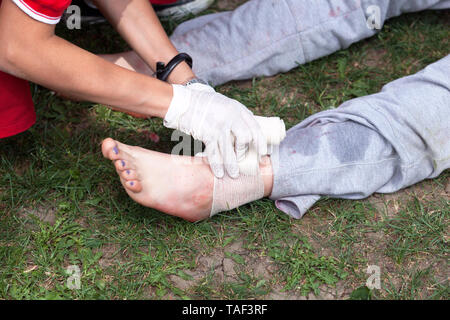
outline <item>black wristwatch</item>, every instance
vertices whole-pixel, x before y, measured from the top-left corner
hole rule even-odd
[[[192,70],[192,66],[193,62],[191,57],[186,53],[181,53],[177,55],[172,59],[166,65],[162,62],[157,62],[156,69],[156,75],[157,79],[164,81],[167,81],[167,79],[172,71],[174,70],[177,65],[184,61],[188,64]]]

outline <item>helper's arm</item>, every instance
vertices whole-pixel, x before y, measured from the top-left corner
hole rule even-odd
[[[205,143],[209,162],[215,175],[223,178],[225,168],[230,176],[235,177],[239,174],[236,153],[240,154],[249,143],[257,149],[260,156],[268,153],[264,135],[252,114],[243,104],[208,89],[194,90],[181,85],[172,85],[138,73],[124,69],[77,47],[54,35],[54,26],[35,21],[24,13],[10,0],[2,1],[0,11],[0,70],[45,86],[70,97],[92,101],[112,106],[123,111],[164,118],[164,125],[169,128],[178,129]],[[133,24],[134,15],[138,15],[138,5],[128,17],[126,8],[122,11],[127,18],[118,19],[118,29],[126,29],[125,35],[140,31],[138,27],[124,27],[122,23]],[[168,51],[158,50],[160,56],[149,54],[148,59],[164,59],[173,55],[170,47]],[[139,41],[151,42],[152,38],[129,37],[137,47]],[[148,48],[151,52],[152,45],[143,45],[140,50],[142,55]],[[167,40],[167,36],[162,36],[161,45]],[[235,145],[230,138],[232,134],[235,138]],[[161,30],[155,37],[161,36],[163,31]],[[177,74],[182,74],[181,67]],[[151,23],[157,24],[154,18]]]
[[[92,101],[117,107],[121,110],[135,112],[151,116],[164,117],[172,99],[172,89],[171,85],[143,75],[124,69],[102,59],[54,35],[54,25],[49,25],[36,21],[24,13],[10,0],[3,0],[0,10],[0,70],[42,85],[65,95],[82,100]]]
[[[101,11],[127,42],[142,59],[149,65],[151,69],[156,70],[156,63],[160,61],[166,63],[170,61],[178,52],[169,39],[150,4],[148,0],[95,0],[94,2]],[[186,63],[182,63],[172,72],[168,79],[169,83],[184,83],[195,77],[193,72]]]

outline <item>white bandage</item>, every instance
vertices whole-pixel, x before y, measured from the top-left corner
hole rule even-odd
[[[227,175],[220,179],[214,177],[213,203],[211,208],[210,217],[220,212],[231,210],[244,204],[260,199],[264,196],[264,182],[261,175],[259,167],[259,161],[256,150],[252,147],[250,147],[244,158],[239,161],[240,176],[234,180]],[[257,121],[266,137],[269,151],[275,146],[278,146],[285,137],[286,133],[284,121],[277,117],[263,117],[255,116]]]

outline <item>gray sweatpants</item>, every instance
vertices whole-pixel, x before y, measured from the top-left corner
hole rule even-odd
[[[394,192],[425,179],[437,177],[442,171],[450,167],[450,55],[418,73],[395,81],[385,86],[380,93],[348,101],[336,109],[317,113],[289,130],[286,138],[272,157],[274,172],[274,184],[271,196],[279,209],[296,218],[300,218],[322,196],[349,199],[362,199],[375,192],[386,193]],[[371,6],[376,5],[380,12],[379,21],[382,25],[386,19],[408,12],[430,9],[450,9],[450,0],[251,0],[232,12],[219,13],[205,16],[181,24],[175,31],[171,39],[179,51],[191,54],[194,59],[194,71],[200,77],[216,85],[232,80],[247,79],[256,76],[268,76],[287,71],[295,67],[349,46],[355,42],[375,34],[376,30],[368,27],[368,22],[376,13]]]

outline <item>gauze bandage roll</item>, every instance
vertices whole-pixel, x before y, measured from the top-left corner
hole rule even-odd
[[[227,175],[220,179],[214,177],[214,181],[213,202],[210,214],[212,216],[220,212],[231,210],[244,204],[260,199],[264,196],[264,183],[260,172],[258,154],[252,145],[247,151],[244,158],[239,160],[240,176],[234,180]],[[255,116],[257,121],[266,137],[269,152],[279,145],[286,135],[286,130],[283,120],[277,117],[263,117]]]
[[[268,117],[254,116],[260,126],[266,138],[268,154],[270,154],[273,148],[278,146],[285,137],[286,135],[286,131],[284,121],[278,117]],[[244,158],[239,160],[238,165],[239,163],[240,174],[249,175],[255,175],[259,170],[259,161],[257,153],[254,146],[252,144],[247,151]]]

